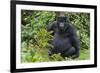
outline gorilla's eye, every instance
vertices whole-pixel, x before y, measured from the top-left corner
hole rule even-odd
[[[60,27],[64,27],[64,23],[60,23],[59,25]]]

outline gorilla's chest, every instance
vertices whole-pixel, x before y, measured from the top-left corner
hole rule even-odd
[[[56,34],[54,35],[53,46],[55,47],[59,49],[59,48],[63,48],[63,49],[71,46],[71,42],[67,34],[66,35],[66,36],[58,34]]]

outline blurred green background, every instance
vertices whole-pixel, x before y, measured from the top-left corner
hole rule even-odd
[[[49,35],[53,32],[47,32],[46,30],[46,26],[50,23],[54,21],[56,17],[56,12],[47,11],[25,10],[21,10],[21,62],[41,62],[58,61],[67,61],[72,60],[71,58],[67,58],[67,56],[65,59],[60,56],[60,52],[59,54],[54,54],[53,56],[49,57],[48,54],[48,50],[53,46],[47,42],[53,39],[53,36]],[[72,25],[75,26],[75,27],[77,31],[78,36],[80,39],[81,44],[80,57],[76,59],[72,59],[75,60],[86,60],[90,58],[90,14],[88,13],[80,13],[66,12],[66,16],[68,16],[70,21],[71,21]]]

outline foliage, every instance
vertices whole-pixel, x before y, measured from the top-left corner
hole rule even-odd
[[[21,61],[24,62],[38,62],[53,61],[72,60],[71,58],[67,58],[67,56],[65,59],[60,56],[60,52],[59,54],[55,54],[50,57],[48,55],[48,49],[52,47],[54,47],[47,42],[50,41],[53,39],[53,36],[49,35],[53,32],[48,32],[46,31],[46,27],[50,22],[54,21],[56,16],[56,12],[44,11],[40,11],[26,10],[22,10],[21,13],[21,25],[22,23],[21,28]],[[90,23],[90,18],[88,13],[75,13],[69,12],[71,13],[66,13],[66,16],[68,16],[70,21],[71,21],[71,22],[76,28],[79,39],[80,37],[81,45],[81,51],[80,55],[79,60],[84,60],[89,59],[89,47],[90,49],[89,45],[90,41],[89,43],[90,33],[89,34],[90,30],[90,25],[89,21]]]

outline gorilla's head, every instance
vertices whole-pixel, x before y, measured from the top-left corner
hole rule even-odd
[[[60,32],[64,32],[68,27],[69,26],[69,22],[67,17],[57,17],[57,23],[58,29]]]

